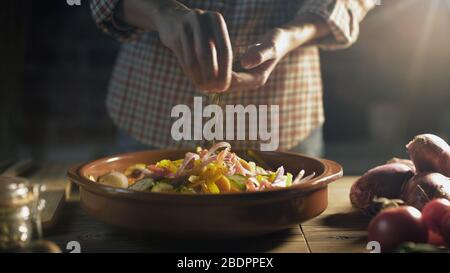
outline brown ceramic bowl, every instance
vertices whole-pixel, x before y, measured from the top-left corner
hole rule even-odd
[[[97,177],[112,170],[123,171],[129,166],[138,163],[155,163],[162,159],[181,159],[188,150],[160,150],[158,151],[147,151],[124,154],[104,158],[72,167],[68,172],[69,179],[80,186],[81,203],[88,213],[105,222],[113,225],[130,229],[147,231],[153,234],[168,234],[172,236],[205,237],[225,237],[259,235],[281,230],[317,216],[326,209],[328,202],[327,185],[341,177],[343,173],[341,166],[333,161],[284,152],[258,152],[260,156],[267,164],[275,169],[282,164],[287,171],[296,174],[303,168],[307,174],[315,172],[316,176],[307,183],[273,191],[235,193],[215,195],[211,194],[195,194],[163,193],[141,192],[110,187],[93,182],[86,178],[89,174]],[[236,152],[244,157],[242,151]]]

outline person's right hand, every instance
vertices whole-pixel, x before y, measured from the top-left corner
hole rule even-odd
[[[158,33],[163,44],[173,51],[177,58],[183,70],[197,88],[203,91],[210,92],[224,92],[230,87],[232,71],[232,50],[227,28],[225,21],[220,13],[194,9],[196,10],[187,10],[167,16],[161,16],[157,26]]]

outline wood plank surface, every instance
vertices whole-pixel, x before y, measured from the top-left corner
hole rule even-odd
[[[99,252],[130,252],[134,253],[143,252],[147,253],[158,252],[168,253],[171,252],[199,252],[203,253],[226,252],[267,252],[274,253],[278,252],[287,253],[304,253],[308,252],[307,246],[299,226],[295,226],[287,230],[262,237],[220,240],[183,240],[170,238],[170,234],[165,238],[157,238],[144,233],[125,231],[103,223],[85,213],[78,202],[71,202],[66,204],[64,211],[60,220],[51,230],[44,234],[45,239],[50,240],[58,244],[63,251],[65,250],[68,242],[73,241],[79,242],[83,253]]]
[[[369,219],[353,209],[350,204],[349,197],[350,186],[358,177],[345,177],[329,185],[329,204],[327,210],[319,216],[311,220],[306,222],[301,225],[310,250],[314,253],[335,252],[369,252],[366,250],[367,240],[367,227]]]

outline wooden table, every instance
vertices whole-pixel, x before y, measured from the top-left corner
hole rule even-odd
[[[56,242],[65,252],[68,241],[79,241],[82,252],[287,252],[292,253],[325,252],[366,252],[368,219],[352,209],[348,198],[349,188],[356,177],[346,177],[329,185],[329,205],[327,210],[319,216],[307,222],[284,231],[256,238],[245,238],[223,241],[185,241],[154,238],[147,234],[134,233],[123,231],[105,224],[86,214],[82,209],[78,201],[69,201],[65,203],[55,224],[44,231],[44,238]],[[65,176],[68,164],[43,164],[29,178],[34,181],[46,184],[49,189],[48,196],[52,196],[52,193],[59,194],[63,193],[67,184]]]

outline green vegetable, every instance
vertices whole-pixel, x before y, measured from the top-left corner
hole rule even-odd
[[[227,176],[231,184],[240,190],[245,191],[246,189],[246,183],[247,179],[245,176],[239,175],[230,175],[232,176]]]
[[[159,182],[154,186],[153,187],[151,191],[154,192],[170,192],[174,191],[174,189],[172,185],[163,182]]]
[[[154,180],[151,178],[145,178],[143,179],[138,181],[132,185],[128,187],[129,189],[139,191],[145,191],[151,189],[155,184]]]
[[[409,242],[403,244],[396,249],[395,252],[400,253],[449,253],[449,250],[444,248],[439,248],[435,246],[428,244],[418,244]]]
[[[292,185],[293,175],[291,173],[287,172],[286,177],[286,187],[290,187]]]
[[[184,187],[186,186],[182,186],[177,190],[181,193],[190,194],[194,194],[196,193],[195,190],[191,189],[193,188]]]

